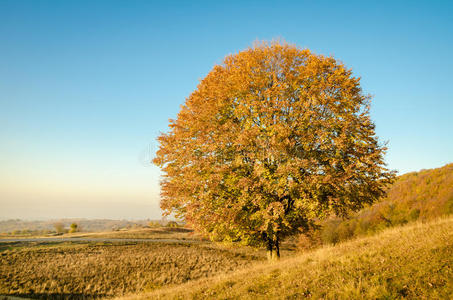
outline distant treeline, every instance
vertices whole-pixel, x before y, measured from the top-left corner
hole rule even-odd
[[[98,231],[104,231],[117,230],[125,228],[141,227],[148,226],[151,222],[160,223],[163,221],[157,220],[139,220],[135,221],[123,220],[99,219],[90,220],[88,219],[60,219],[41,221],[29,221],[17,219],[10,219],[12,220],[0,221],[0,233],[29,234],[50,233],[55,231],[55,224],[62,224],[65,228],[69,228],[72,223],[78,224],[79,231],[93,232]]]
[[[299,246],[302,248],[310,248],[324,244],[330,244],[339,242],[357,236],[370,235],[385,228],[403,224],[417,220],[428,220],[453,213],[453,164],[449,164],[443,167],[435,169],[423,170],[406,174],[399,176],[393,185],[389,188],[387,196],[381,201],[354,214],[349,219],[331,218],[320,223],[317,228],[313,228],[310,233],[299,236]]]

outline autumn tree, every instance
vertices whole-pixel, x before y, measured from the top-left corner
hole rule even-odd
[[[164,173],[161,183],[161,207],[167,214],[172,213],[183,218],[197,230],[214,240],[235,241],[254,246],[267,246],[269,258],[279,257],[279,244],[284,237],[307,228],[313,221],[330,215],[345,216],[350,211],[357,210],[385,194],[384,187],[395,175],[386,169],[383,159],[385,147],[378,142],[369,113],[370,97],[362,93],[358,78],[352,75],[352,71],[333,58],[314,54],[290,45],[275,42],[260,44],[234,55],[227,56],[222,65],[216,65],[186,100],[175,120],[170,120],[169,131],[158,138],[160,147],[153,162],[161,167]]]

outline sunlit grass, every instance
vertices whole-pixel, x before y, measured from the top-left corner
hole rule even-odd
[[[208,298],[213,299],[263,299],[267,298],[286,299],[298,299],[308,297],[315,299],[395,299],[403,298],[422,299],[451,299],[453,295],[453,216],[428,223],[417,223],[406,226],[386,230],[378,235],[326,247],[294,257],[285,259],[273,264],[264,263],[230,274],[188,283],[172,289],[161,289],[152,293],[130,296],[131,299],[161,298],[194,299]]]
[[[207,277],[224,272],[232,271],[264,258],[262,253],[244,249],[228,249],[204,244],[126,243],[49,243],[45,244],[27,243],[12,243],[0,253],[0,294],[30,297],[59,298],[65,297],[78,298],[86,298],[121,295],[127,293],[148,291],[165,286],[170,286],[183,283],[189,280]]]
[[[129,295],[124,299],[168,299],[197,299],[202,298],[219,299],[256,298],[297,299],[307,297],[314,299],[397,299],[401,298],[426,299],[448,299],[453,297],[453,216],[426,223],[417,222],[403,227],[388,229],[377,235],[325,247],[293,256],[287,251],[280,262],[267,263],[264,259],[264,253],[247,248],[222,246],[209,243],[108,243],[101,241],[94,243],[54,243],[4,243],[0,245],[0,294],[39,298],[69,298],[73,299],[107,297]]]

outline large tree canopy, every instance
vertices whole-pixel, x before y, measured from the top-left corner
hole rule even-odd
[[[363,94],[359,84],[360,79],[353,76],[351,71],[333,58],[316,55],[307,50],[280,43],[262,43],[237,54],[226,57],[222,65],[216,65],[188,98],[175,120],[170,120],[170,130],[158,138],[161,145],[153,162],[160,166],[164,173],[161,183],[161,208],[167,213],[173,213],[182,217],[197,230],[216,240],[239,241],[249,245],[266,245],[271,256],[278,255],[279,241],[284,237],[306,227],[313,221],[329,215],[345,216],[349,211],[359,209],[383,195],[385,186],[393,177],[393,173],[387,170],[383,161],[384,147],[379,144],[369,114],[370,97]]]

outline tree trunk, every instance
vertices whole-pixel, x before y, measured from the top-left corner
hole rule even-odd
[[[275,242],[274,239],[272,237],[268,237],[267,240],[267,259],[270,261],[277,260],[281,259],[280,258],[279,239],[277,235]]]
[[[273,259],[274,255],[273,246],[273,242],[271,237],[268,237],[267,240],[267,257],[268,261],[274,260]]]
[[[280,259],[280,255],[279,242],[279,238],[277,233],[276,238],[275,246],[276,252],[275,250],[276,254],[276,258],[274,259],[278,259],[276,260]]]

